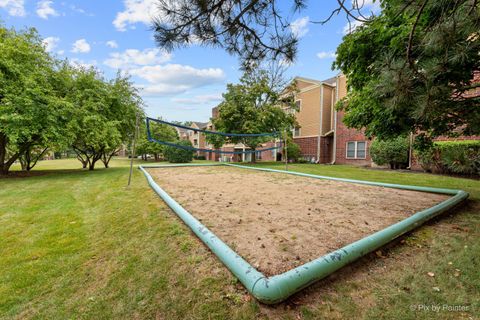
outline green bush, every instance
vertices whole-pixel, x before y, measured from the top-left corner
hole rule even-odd
[[[471,175],[480,175],[480,140],[469,140],[465,141],[451,141],[435,142],[431,149],[420,153],[419,161],[424,169],[444,173],[449,173]]]
[[[169,147],[166,148],[165,153],[165,159],[171,163],[187,163],[192,161],[194,152],[192,151],[191,151],[169,146]],[[187,140],[181,140],[176,142],[178,144],[182,146],[185,146],[192,147],[191,141]]]
[[[404,136],[400,136],[393,139],[387,140],[383,140],[375,139],[372,143],[370,147],[370,154],[374,162],[378,165],[390,165],[391,168],[394,169],[405,167],[408,165],[408,159],[409,145],[408,138]]]
[[[298,160],[301,156],[301,151],[300,146],[293,141],[293,139],[289,137],[287,140],[287,152],[288,160],[291,160],[297,162]],[[285,145],[283,148],[284,154],[285,152]]]
[[[196,154],[193,158],[196,160],[206,160],[206,156],[202,155],[197,156]]]

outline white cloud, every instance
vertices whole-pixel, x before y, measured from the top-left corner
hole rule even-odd
[[[87,69],[98,66],[97,65],[97,61],[95,60],[85,61],[80,59],[74,58],[69,60],[71,66],[78,68],[85,68]]]
[[[186,104],[191,105],[204,104],[221,101],[223,99],[222,94],[218,94],[198,95],[192,98],[172,98],[171,101],[177,103]]]
[[[142,51],[135,49],[130,49],[126,50],[122,53],[116,52],[110,54],[110,58],[104,61],[104,64],[112,68],[117,69],[125,69],[132,68],[136,67],[163,63],[171,60],[172,55],[162,50],[154,48],[156,49],[146,49]]]
[[[107,41],[106,44],[108,47],[113,48],[118,48],[118,43],[114,40],[109,40],[111,41]]]
[[[363,22],[361,21],[355,20],[350,23],[348,23],[344,26],[343,31],[342,33],[345,35],[350,33],[354,31],[357,28],[362,25],[363,25]]]
[[[351,3],[352,3],[352,7],[355,8],[360,7],[358,8],[366,7],[370,6],[374,4],[374,1],[372,0],[352,0]]]
[[[309,18],[307,15],[306,17],[300,18],[297,19],[290,24],[290,27],[291,31],[295,37],[300,38],[304,36],[308,33],[309,29],[308,28]]]
[[[89,43],[85,40],[87,39],[79,39],[73,43],[72,50],[70,50],[74,53],[87,53],[91,51],[91,47]]]
[[[51,52],[57,47],[58,43],[61,40],[57,37],[48,37],[43,40],[43,43],[47,52]]]
[[[380,2],[379,0],[351,0],[352,8],[358,9],[362,14],[363,16],[367,17],[373,17],[381,11]],[[363,24],[363,21],[353,20],[345,25],[342,31],[343,35],[349,34],[350,33]]]
[[[132,25],[138,23],[143,23],[148,25],[152,22],[152,17],[159,16],[158,4],[157,0],[124,0],[125,10],[117,13],[115,20],[114,19],[113,24],[117,30],[122,31],[127,31],[127,25]]]
[[[36,12],[39,17],[43,19],[48,19],[49,16],[57,16],[59,15],[57,11],[52,7],[53,3],[53,1],[47,0],[42,0],[37,3],[37,8]]]
[[[143,95],[150,96],[166,96],[178,94],[183,93],[190,89],[191,88],[187,85],[173,85],[165,83],[160,83],[162,84],[148,85],[137,85],[137,87]]]
[[[84,9],[72,4],[68,7],[73,11],[91,17],[95,15],[85,10]],[[63,1],[62,4],[62,5],[66,5]]]
[[[61,50],[57,52],[59,55],[62,55],[66,52],[63,50]]]
[[[351,1],[353,9],[354,8],[360,8],[361,11],[367,11],[375,13],[380,11],[381,9],[379,0],[353,0]]]
[[[323,52],[319,52],[318,51],[317,56],[319,59],[334,58],[336,57],[336,54],[334,52],[330,52],[322,51]]]
[[[24,6],[24,0],[0,0],[0,8],[2,8],[6,10],[10,16],[15,16],[22,17],[26,15],[25,9]]]
[[[130,70],[131,75],[136,76],[149,82],[149,85],[143,85],[137,86],[142,90],[144,94],[151,95],[171,95],[185,92],[192,89],[201,87],[221,82],[226,78],[223,70],[219,68],[196,69],[196,68],[190,66],[177,64],[168,64],[164,65],[145,66]]]

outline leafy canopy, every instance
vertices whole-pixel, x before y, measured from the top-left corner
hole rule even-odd
[[[41,39],[33,28],[20,32],[0,26],[0,174],[6,174],[11,166],[26,150],[39,145],[43,146],[48,142],[67,143],[72,136],[68,130],[68,123],[71,117],[73,107],[65,97],[68,85],[68,71],[64,64],[54,59],[46,52]]]
[[[108,161],[121,145],[131,140],[135,128],[136,116],[142,117],[141,101],[135,89],[128,80],[119,74],[113,81],[106,81],[96,69],[76,68],[74,72],[74,83],[68,97],[72,104],[76,107],[71,129],[76,134],[72,146],[81,162],[88,163],[90,169],[94,170],[95,162],[103,158],[105,166],[108,166]]]
[[[339,106],[346,111],[345,122],[348,126],[360,129],[365,127],[367,135],[388,138],[411,132],[420,132],[428,138],[444,135],[466,134],[480,134],[480,97],[468,98],[465,94],[480,83],[472,83],[474,72],[480,70],[480,7],[476,1],[468,0],[458,1],[434,0],[415,1],[406,6],[405,1],[395,0],[382,1],[382,10],[381,14],[345,37],[337,50],[337,57],[333,67],[341,69],[348,79],[349,93]]]
[[[140,136],[138,140],[137,150],[137,154],[145,155],[147,154],[154,155],[156,160],[158,160],[159,156],[165,156],[166,151],[167,147],[158,143],[149,141],[147,136],[145,123],[142,123],[141,127]],[[170,142],[174,142],[178,141],[179,137],[176,129],[172,126],[164,124],[156,123],[152,121],[150,124],[150,129],[152,137],[158,140]]]
[[[280,107],[281,103],[280,94],[272,88],[268,73],[264,70],[257,70],[254,72],[246,72],[241,79],[239,84],[227,84],[227,91],[223,96],[224,100],[219,106],[219,114],[217,118],[212,119],[216,131],[231,133],[252,134],[273,132],[277,132],[281,133],[285,130],[289,130],[295,125],[295,119],[293,114],[285,112],[284,108]],[[252,149],[257,149],[260,144],[273,139],[271,136],[267,137],[232,137],[226,138],[207,134],[207,141],[217,147],[221,146],[224,142],[235,143],[242,143]],[[290,100],[291,106],[293,106],[293,99]]]

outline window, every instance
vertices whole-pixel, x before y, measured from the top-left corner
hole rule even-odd
[[[299,127],[295,127],[293,132],[293,136],[295,137],[299,137],[300,135],[300,129]]]
[[[194,146],[198,146],[198,140],[196,139],[194,139]]]
[[[355,154],[356,142],[347,142],[347,158],[355,158]]]
[[[366,149],[367,143],[364,141],[349,141],[351,142],[347,142],[346,158],[349,159],[365,159],[366,157]]]
[[[357,153],[356,158],[365,159],[366,157],[366,142],[357,142]]]
[[[301,100],[297,100],[295,102],[296,110],[298,113],[301,109]]]

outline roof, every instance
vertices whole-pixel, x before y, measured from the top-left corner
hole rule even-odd
[[[177,127],[175,127],[175,128],[179,134],[180,135],[189,133],[188,132],[188,130],[183,128]]]
[[[337,77],[339,76],[335,76],[333,77],[332,77],[328,79],[321,81],[324,83],[326,83],[330,85],[334,86],[336,85]]]
[[[322,82],[319,80],[317,80],[303,77],[297,76],[293,79],[296,80],[300,80],[305,82],[309,82],[313,84],[319,84]]]
[[[208,124],[208,122],[192,122],[192,124],[195,124],[199,129],[203,129],[207,128]]]
[[[298,76],[293,79],[311,83],[314,85],[326,84],[331,86],[335,86],[336,85],[337,77],[339,76],[336,76],[329,78],[325,80],[318,80],[302,77]]]

